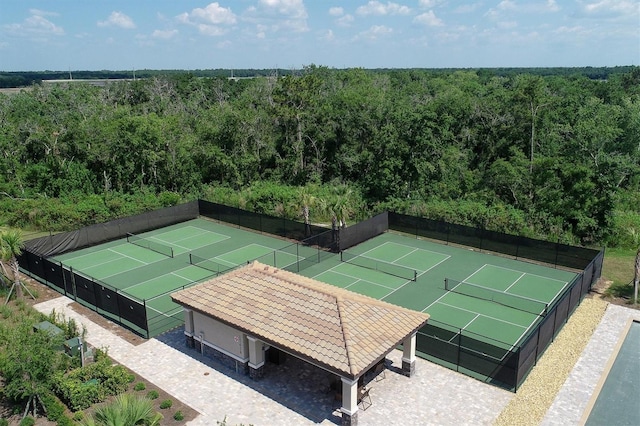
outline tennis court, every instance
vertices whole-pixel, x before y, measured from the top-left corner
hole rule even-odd
[[[289,267],[315,251],[309,248],[300,247],[279,239],[223,225],[203,219],[197,219],[137,235],[130,235],[126,238],[57,256],[53,259],[71,270],[144,303],[149,323],[158,325],[148,333],[153,335],[180,324],[183,319],[182,310],[170,300],[169,294],[178,289],[185,288],[256,259],[266,264],[283,268]],[[83,284],[86,291],[92,291],[87,284],[75,282],[76,289],[82,291]]]
[[[372,297],[431,314],[430,322],[419,334],[427,334],[444,343],[459,344],[463,338],[467,348],[498,361],[503,360],[545,316],[551,303],[559,297],[576,274],[572,272],[473,251],[464,248],[441,244],[388,232],[349,249],[328,267],[326,262],[303,271],[304,275]],[[418,352],[421,347],[419,338]]]

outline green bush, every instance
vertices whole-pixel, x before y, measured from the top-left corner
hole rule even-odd
[[[50,393],[42,395],[41,400],[44,406],[46,412],[47,418],[52,421],[58,422],[61,418],[65,417],[64,415],[65,411],[65,407],[61,401],[54,395]]]
[[[31,416],[27,416],[20,421],[19,425],[22,426],[31,426],[35,425],[35,419]]]
[[[146,387],[146,386],[143,382],[139,382],[134,386],[134,390],[137,391],[141,391],[145,389]]]
[[[82,421],[85,417],[85,415],[83,411],[78,411],[74,413],[73,418],[74,421],[78,422]]]
[[[166,409],[171,407],[172,405],[172,400],[168,399],[161,402],[160,407],[162,409]]]
[[[119,365],[114,366],[108,358],[104,357],[98,362],[73,370],[66,375],[59,374],[55,377],[54,384],[55,393],[66,403],[69,408],[75,411],[85,409],[94,403],[101,402],[105,400],[107,396],[121,394],[127,390],[132,376],[123,366]]]
[[[0,426],[8,426],[9,424],[7,419],[1,418],[0,419]]]
[[[151,400],[154,400],[158,398],[159,396],[159,394],[157,390],[152,390],[147,393],[147,398]]]
[[[173,416],[174,420],[178,421],[182,421],[184,418],[184,416],[182,412],[181,411],[177,411]]]
[[[75,426],[75,422],[71,419],[65,416],[62,416],[57,422],[57,426]]]

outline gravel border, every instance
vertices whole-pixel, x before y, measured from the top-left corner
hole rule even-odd
[[[497,418],[493,425],[500,426],[527,425],[539,425],[583,352],[605,312],[609,303],[597,297],[587,296],[578,306],[558,335],[534,367],[522,386],[518,390],[514,397]]]

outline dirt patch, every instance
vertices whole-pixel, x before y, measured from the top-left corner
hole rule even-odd
[[[593,297],[612,304],[626,307],[632,309],[640,310],[640,303],[634,305],[628,298],[620,297],[616,297],[607,295],[607,290],[614,282],[601,277],[592,288],[591,287],[590,293]]]

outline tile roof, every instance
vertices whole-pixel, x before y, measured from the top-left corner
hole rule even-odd
[[[172,294],[172,299],[179,304],[217,319],[277,347],[341,375],[354,378],[359,376],[398,345],[402,340],[425,324],[430,315],[397,306],[257,262],[197,285]]]

